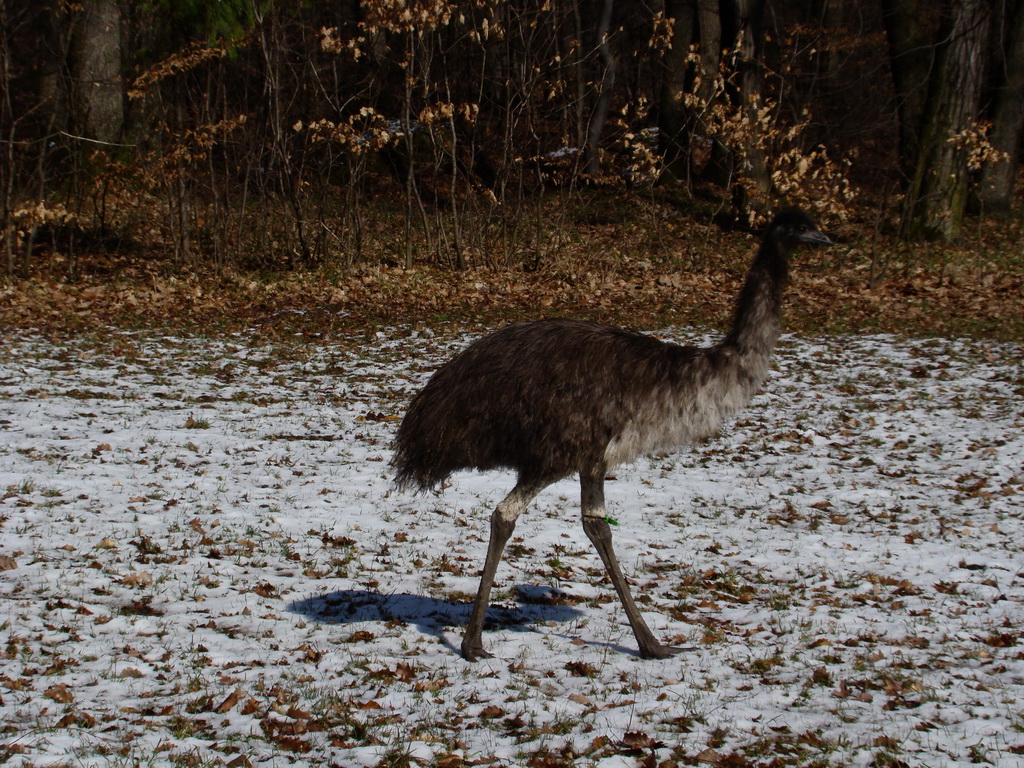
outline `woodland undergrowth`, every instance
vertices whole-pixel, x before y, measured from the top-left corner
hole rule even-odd
[[[711,211],[662,192],[597,191],[547,194],[533,219],[514,231],[495,230],[491,238],[480,237],[469,267],[456,269],[426,231],[419,232],[417,247],[424,256],[408,269],[401,258],[406,235],[400,224],[401,213],[382,207],[366,210],[361,256],[352,260],[342,255],[315,268],[280,270],[272,242],[252,241],[250,263],[221,266],[174,263],[139,226],[132,229],[137,239],[79,242],[72,260],[57,237],[36,247],[29,278],[0,277],[0,326],[9,329],[36,329],[57,336],[110,328],[160,328],[207,332],[250,330],[271,335],[313,331],[326,333],[399,324],[496,324],[542,316],[573,316],[649,329],[672,324],[723,326],[758,239],[756,230],[722,224]],[[1007,220],[976,218],[960,245],[902,243],[881,224],[876,210],[856,209],[846,221],[820,221],[836,242],[832,248],[798,252],[794,259],[784,327],[793,332],[893,332],[911,335],[959,335],[1015,341],[1024,340],[1024,319],[1019,312],[1024,285],[1024,235],[1020,216]],[[492,222],[464,214],[463,229],[479,233]],[[266,209],[267,232],[288,213]]]

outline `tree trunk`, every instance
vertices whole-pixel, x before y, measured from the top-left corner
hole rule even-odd
[[[658,112],[659,146],[664,164],[661,181],[670,182],[685,179],[689,143],[684,96],[687,89],[688,53],[695,34],[695,16],[693,0],[667,0],[665,7],[665,18],[672,20],[672,33],[667,46],[660,57],[661,77],[658,98]]]
[[[659,134],[665,167],[663,181],[677,181],[707,172],[714,157],[706,115],[717,96],[722,40],[719,0],[667,0],[665,17],[674,19],[670,49],[665,50],[660,60],[662,78],[659,91]],[[696,106],[686,106],[685,99],[686,92],[692,92]],[[698,61],[692,65],[689,54],[695,44]],[[727,174],[712,174],[723,183]]]
[[[882,0],[883,11],[889,50],[890,64],[896,98],[899,129],[899,153],[901,168],[906,179],[913,176],[920,147],[919,141],[927,103],[930,78],[934,76],[935,42],[937,15],[941,3],[930,0]]]
[[[737,188],[740,198],[734,202],[741,213],[765,208],[771,188],[771,177],[766,156],[760,140],[759,115],[762,104],[761,91],[762,77],[761,49],[764,0],[731,0],[736,22],[741,109],[746,111],[753,127],[753,136],[743,155],[743,173],[749,183]]]
[[[906,193],[900,234],[911,239],[929,239],[954,240],[959,235],[966,207],[968,183],[967,151],[955,140],[975,121],[984,73],[984,47],[988,38],[989,4],[986,0],[949,0],[940,30],[936,64],[931,77],[928,102],[920,132],[920,141]]]
[[[995,35],[996,51],[1003,51],[995,79],[991,110],[991,128],[988,138],[993,148],[1005,154],[1005,159],[987,162],[983,167],[978,192],[978,200],[985,211],[1006,212],[1011,209],[1018,158],[1024,126],[1024,2],[1017,0],[1006,12]]]
[[[719,0],[697,0],[697,43],[700,60],[700,83],[695,89],[703,104],[709,102],[717,85],[716,80],[721,62],[722,44],[722,20]]]
[[[697,0],[697,15],[699,66],[698,78],[694,85],[694,93],[697,98],[698,108],[691,116],[690,159],[692,174],[724,187],[729,187],[734,173],[734,155],[723,143],[720,138],[714,138],[712,130],[708,126],[708,113],[713,102],[723,95],[719,92],[723,44],[723,23],[719,0]]]
[[[602,12],[596,35],[596,44],[602,67],[602,73],[596,103],[589,122],[585,150],[585,173],[593,177],[600,173],[600,165],[599,144],[611,105],[612,91],[615,78],[616,62],[611,50],[609,39],[614,0],[603,0]]]
[[[120,13],[116,0],[85,0],[75,21],[70,56],[70,69],[72,77],[72,92],[71,105],[74,130],[86,138],[102,142],[114,142],[119,139],[124,123],[124,90],[121,73],[122,57]]]

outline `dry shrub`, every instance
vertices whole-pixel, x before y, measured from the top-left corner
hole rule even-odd
[[[948,142],[954,145],[959,150],[966,153],[966,165],[972,171],[980,171],[985,165],[1009,162],[1013,159],[1009,153],[997,149],[990,142],[988,133],[991,128],[991,123],[984,121],[973,123],[962,131],[948,138]]]
[[[771,188],[769,193],[822,215],[841,220],[849,218],[849,205],[857,193],[848,179],[849,159],[835,160],[822,145],[810,145],[805,137],[812,117],[806,108],[797,123],[787,124],[783,119],[780,98],[764,97],[746,103],[735,95],[743,92],[738,82],[742,56],[738,43],[723,59],[711,83],[706,83],[702,68],[697,65],[694,84],[690,92],[683,95],[686,106],[698,116],[707,133],[704,138],[718,142],[734,156],[735,183],[755,200],[765,193],[758,182],[755,165],[764,162]],[[766,76],[776,80],[776,90],[781,91],[785,85],[781,76],[770,73]],[[700,57],[695,46],[690,53],[691,62],[698,65]],[[752,220],[759,212],[751,208],[747,213]]]

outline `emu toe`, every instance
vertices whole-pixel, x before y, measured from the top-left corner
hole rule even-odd
[[[493,658],[493,655],[485,650],[482,644],[479,640],[475,641],[464,640],[461,647],[461,652],[464,659],[471,662],[475,662],[487,658]]]
[[[639,650],[641,655],[644,659],[666,659],[683,653],[691,649],[685,647],[656,644]]]

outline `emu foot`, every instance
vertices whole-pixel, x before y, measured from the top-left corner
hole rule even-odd
[[[493,655],[485,650],[480,640],[471,640],[467,638],[463,642],[461,646],[461,653],[464,659],[471,662],[475,662],[487,658],[493,658]]]
[[[640,654],[643,659],[666,659],[693,649],[677,646],[663,645],[659,643],[653,643],[640,648]]]

